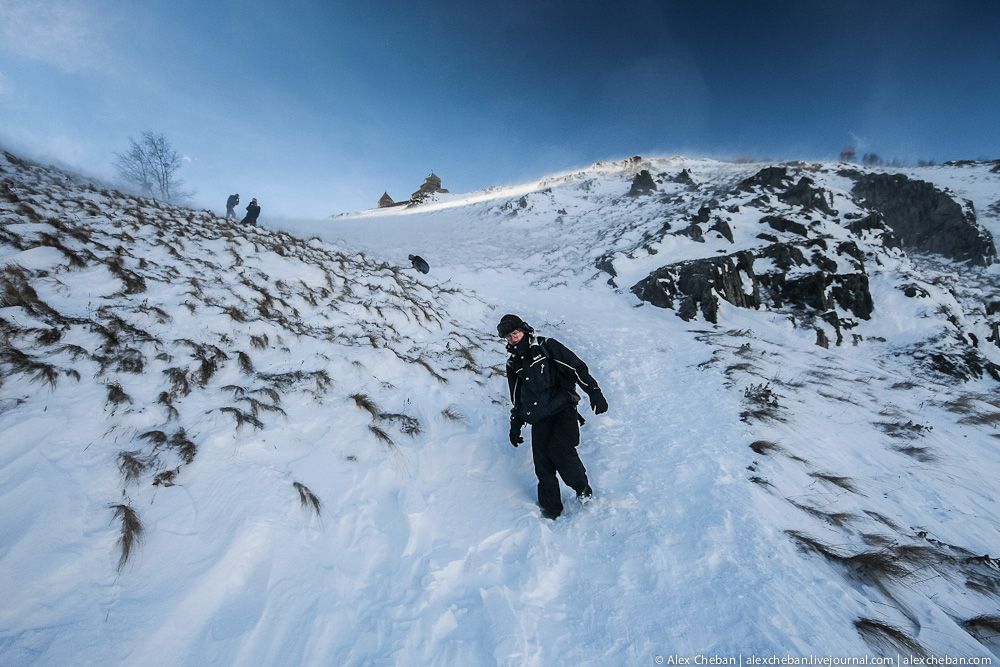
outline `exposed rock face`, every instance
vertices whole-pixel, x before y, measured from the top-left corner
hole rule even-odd
[[[929,183],[910,179],[902,175],[880,174],[863,174],[851,171],[844,173],[856,179],[852,194],[864,199],[867,205],[882,214],[885,222],[899,238],[904,248],[921,252],[935,253],[959,261],[968,261],[975,265],[987,266],[996,261],[997,253],[991,234],[977,225],[975,213],[971,209],[965,210],[952,198]]]
[[[849,223],[847,227],[851,232],[858,236],[862,236],[865,231],[873,231],[880,237],[881,243],[884,247],[891,248],[897,248],[901,247],[898,239],[891,229],[885,225],[881,214],[877,212],[872,213]]]
[[[680,300],[678,315],[687,321],[694,318],[700,308],[705,320],[717,323],[719,297],[739,307],[756,308],[760,306],[760,297],[753,271],[753,255],[745,250],[731,255],[686,261],[662,267],[632,287],[631,291],[641,299],[661,308],[673,308],[675,299]],[[748,294],[744,289],[748,286],[752,289]]]
[[[687,169],[683,169],[681,172],[676,175],[669,178],[668,180],[675,183],[687,185],[696,185],[696,184],[690,173]]]
[[[754,175],[740,182],[738,186],[738,190],[748,192],[757,187],[761,187],[777,189],[786,187],[786,182],[790,180],[786,167],[766,167],[758,172]]]
[[[726,238],[730,243],[734,243],[734,238],[732,230],[730,226],[726,220],[717,216],[709,230],[712,231],[716,231]]]
[[[766,216],[760,219],[761,224],[766,224],[777,231],[784,232],[793,233],[804,237],[808,235],[808,231],[806,226],[800,223],[794,222],[778,216]]]
[[[796,184],[777,196],[780,200],[790,204],[800,206],[805,210],[818,210],[833,216],[837,213],[827,201],[825,191],[819,188],[814,187],[814,181],[807,177],[802,177]]]
[[[755,252],[743,251],[726,256],[685,261],[661,267],[631,288],[640,299],[662,308],[674,308],[675,301],[679,300],[678,315],[686,320],[692,319],[700,309],[706,321],[717,322],[718,297],[738,307],[757,309],[764,303],[775,309],[788,308],[810,311],[829,318],[839,333],[840,320],[835,311],[836,306],[862,319],[870,319],[875,307],[861,262],[857,273],[835,273],[838,263],[815,248],[810,261],[802,250],[810,244],[774,243]],[[780,271],[758,274],[754,269],[754,258],[771,259]],[[853,244],[843,250],[858,250]],[[817,270],[807,271],[809,266],[817,266]],[[789,276],[791,269],[801,270]]]
[[[632,183],[628,195],[634,197],[655,192],[657,187],[649,171],[645,169],[643,169],[633,177]]]

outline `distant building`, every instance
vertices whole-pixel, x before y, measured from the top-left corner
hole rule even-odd
[[[432,173],[425,178],[425,182],[421,185],[419,189],[411,195],[411,201],[416,202],[420,202],[429,195],[435,193],[446,193],[449,191],[441,187],[442,183],[441,179],[436,174]]]
[[[397,205],[387,192],[384,193],[378,202],[378,207],[381,208],[391,207]]]

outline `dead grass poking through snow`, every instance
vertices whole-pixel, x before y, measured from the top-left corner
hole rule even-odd
[[[381,413],[381,411],[368,395],[361,393],[356,393],[348,396],[355,402],[356,406],[370,413],[373,418],[378,418]]]
[[[113,504],[109,507],[114,510],[114,519],[121,520],[121,532],[117,543],[120,550],[120,556],[117,568],[120,573],[140,541],[144,530],[141,522],[137,514],[131,506],[126,504]]]
[[[321,513],[321,502],[317,496],[307,487],[299,482],[295,481],[293,484],[299,495],[300,499],[300,503],[303,508],[307,508],[311,505],[318,517]]]
[[[854,485],[849,477],[837,476],[824,473],[814,472],[809,474],[809,476],[826,482],[853,493],[860,494],[860,493]]]
[[[377,440],[381,441],[389,447],[394,449],[395,444],[391,437],[380,427],[374,424],[370,424],[368,427]]]
[[[118,453],[117,462],[119,470],[126,482],[134,481],[149,467],[150,463],[149,459],[141,456],[140,452],[136,451],[122,451]]]
[[[913,638],[898,628],[882,621],[869,618],[858,618],[854,624],[856,629],[863,639],[875,652],[884,657],[893,657],[900,654],[926,657],[926,653],[922,646]]]

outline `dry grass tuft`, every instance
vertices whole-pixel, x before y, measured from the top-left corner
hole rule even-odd
[[[996,648],[1000,648],[1000,616],[996,615],[980,615],[962,622],[962,626],[972,635],[983,644],[989,647],[996,647],[993,649],[996,653]]]
[[[167,411],[167,419],[170,420],[179,418],[179,413],[172,403],[172,396],[167,392],[161,392],[157,400],[158,404],[164,405]]]
[[[768,455],[771,451],[778,452],[783,451],[781,447],[774,442],[763,440],[759,440],[750,444],[750,448],[756,453],[760,455]]]
[[[155,486],[169,487],[175,485],[174,480],[179,472],[179,468],[169,469],[171,470],[162,471],[156,475],[152,483]]]
[[[163,372],[168,378],[171,384],[171,395],[187,396],[191,390],[190,383],[188,379],[188,374],[186,369],[179,367],[165,369]]]
[[[814,472],[809,474],[809,476],[826,482],[853,493],[860,494],[860,493],[852,483],[850,478],[823,473]]]
[[[239,351],[237,354],[239,366],[244,374],[252,374],[254,371],[254,367],[251,359],[249,355],[243,351]]]
[[[120,472],[127,483],[136,480],[150,465],[149,459],[142,457],[139,451],[122,451],[118,453],[117,464]]]
[[[401,432],[412,437],[414,437],[422,433],[422,428],[418,419],[405,414],[395,413],[382,413],[377,416],[382,420],[387,420],[399,422]]]
[[[143,531],[143,527],[137,513],[127,504],[113,504],[108,506],[114,510],[114,519],[121,519],[121,532],[117,543],[121,552],[117,568],[120,573],[129,559],[134,549],[140,542]]]
[[[935,461],[936,457],[931,453],[929,448],[923,447],[911,446],[892,447],[894,450],[903,454],[911,457],[922,463],[927,463]]]
[[[247,413],[235,407],[224,407],[219,409],[220,412],[232,414],[236,423],[237,430],[241,428],[244,423],[249,423],[256,429],[261,429],[265,426],[257,417],[250,413]]]
[[[419,357],[413,361],[426,369],[439,383],[447,384],[449,380],[434,370],[434,368],[424,359]]]
[[[807,505],[801,504],[788,498],[790,503],[798,509],[810,515],[837,527],[842,527],[849,522],[857,518],[853,514],[844,512],[834,513],[827,512]]]
[[[185,428],[181,428],[170,437],[169,442],[169,447],[175,450],[186,465],[192,463],[197,453],[197,446],[187,437]]]
[[[114,382],[106,384],[107,392],[107,402],[115,406],[117,406],[124,402],[133,403],[132,399],[122,388],[118,383],[112,383]]]
[[[153,443],[154,447],[158,447],[164,445],[168,439],[167,435],[163,431],[157,430],[150,430],[139,435],[138,438]]]
[[[251,346],[257,349],[264,349],[268,346],[269,342],[267,334],[261,334],[259,335],[251,335],[250,340]]]
[[[441,414],[446,420],[458,422],[464,421],[465,417],[455,406],[449,406],[441,411]]]
[[[300,503],[303,508],[306,508],[311,505],[318,517],[321,513],[321,502],[317,496],[306,486],[298,482],[294,482],[293,485],[300,497]]]
[[[757,385],[751,384],[744,390],[744,399],[748,407],[740,413],[741,421],[748,422],[752,420],[773,421],[783,421],[779,415],[780,408],[777,394],[773,392],[769,383],[765,383]]]
[[[900,421],[892,422],[878,421],[873,424],[890,437],[912,439],[921,436],[926,432],[932,430],[932,426],[922,425],[909,420],[904,423]]]
[[[395,444],[391,437],[381,428],[375,424],[371,424],[368,428],[378,440],[382,442],[391,448],[395,448]]]
[[[371,398],[367,395],[362,393],[356,393],[348,396],[355,402],[356,406],[368,412],[374,418],[378,418],[381,413],[381,411]]]
[[[926,653],[922,646],[913,638],[898,628],[882,621],[868,618],[858,618],[854,624],[856,629],[864,641],[877,653],[884,657],[893,657],[901,654],[926,657]]]

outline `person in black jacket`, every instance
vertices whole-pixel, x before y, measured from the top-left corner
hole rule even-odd
[[[226,204],[226,220],[230,219],[235,220],[236,218],[235,206],[239,204],[239,193],[228,196]]]
[[[423,258],[418,255],[412,255],[412,254],[407,256],[411,263],[413,268],[425,274],[429,273],[429,264]]]
[[[246,208],[247,213],[241,222],[245,224],[255,225],[261,210],[257,202],[256,198],[253,198],[250,204]]]
[[[608,404],[598,384],[583,361],[563,344],[553,338],[535,337],[533,328],[516,315],[506,314],[497,326],[498,335],[506,341],[509,354],[506,370],[512,404],[509,439],[514,448],[524,441],[520,433],[525,423],[531,425],[532,454],[538,485],[538,502],[543,516],[554,520],[564,511],[557,474],[585,503],[592,495],[585,468],[576,450],[580,440],[579,427],[583,420],[576,408],[580,399],[575,390],[578,384],[587,394],[595,415],[607,412]]]

